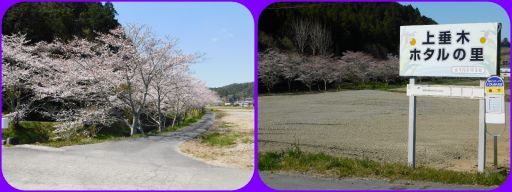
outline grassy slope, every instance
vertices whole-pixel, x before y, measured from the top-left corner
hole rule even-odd
[[[351,176],[356,177],[372,177],[387,178],[393,180],[406,180],[423,181],[438,182],[456,184],[467,184],[486,185],[490,186],[495,185],[499,185],[504,182],[507,177],[506,171],[500,172],[494,172],[488,171],[484,173],[468,172],[462,172],[447,170],[437,169],[426,167],[419,167],[413,169],[404,164],[395,163],[391,164],[381,163],[369,160],[358,160],[331,156],[323,153],[304,153],[299,148],[280,152],[274,152],[260,153],[258,162],[260,171],[296,171],[304,173],[309,173],[318,174],[326,176],[343,177]]]

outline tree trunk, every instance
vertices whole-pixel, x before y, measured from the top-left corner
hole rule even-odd
[[[132,119],[132,124],[130,128],[130,136],[133,136],[138,130],[142,135],[146,135],[145,134],[142,128],[140,121],[140,112],[136,112],[132,115],[133,121]]]
[[[157,132],[161,132],[162,131],[163,121],[163,117],[161,108],[161,104],[160,100],[161,102],[160,94],[158,94],[158,101],[157,105],[158,111],[157,109],[158,115],[158,127]]]
[[[327,91],[327,83],[324,79],[324,91]]]
[[[177,117],[178,119],[179,109],[177,109],[175,115],[174,115],[171,127],[174,128],[175,124],[176,126]]]
[[[159,113],[159,119],[158,128],[158,132],[161,132],[164,127],[165,120],[165,116],[160,112]]]
[[[17,114],[12,118],[12,126],[13,124],[12,128],[15,133],[18,129],[19,129],[21,125],[20,126],[20,121],[21,117],[20,119]],[[12,141],[13,143],[13,138],[9,137],[6,140],[6,144],[9,145],[13,144]]]
[[[137,114],[137,125],[136,127],[141,134],[145,136],[144,130],[143,129],[141,125],[140,116],[141,115],[139,111]]]
[[[288,85],[288,91],[291,92],[291,81],[289,80],[287,81]]]
[[[174,128],[177,116],[177,115],[178,114],[174,115],[173,120],[171,126],[171,128]]]
[[[130,127],[130,136],[133,136],[136,132],[138,121],[137,116],[138,115],[134,114],[132,116],[132,125]]]

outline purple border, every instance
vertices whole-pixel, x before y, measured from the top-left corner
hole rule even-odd
[[[180,0],[176,2],[235,2],[240,4],[249,10],[253,16],[254,22],[254,34],[255,38],[254,49],[254,83],[257,82],[257,77],[258,69],[256,64],[257,62],[257,51],[258,19],[264,8],[273,3],[278,2],[347,2],[397,2],[399,1],[383,0],[356,0],[352,1],[348,0],[270,0],[190,0]],[[255,142],[255,158],[254,162],[255,166],[255,170],[252,178],[247,185],[235,191],[277,191],[265,185],[259,176],[256,171],[258,167],[257,160],[258,155],[257,152],[258,147],[256,139]],[[402,2],[492,2],[498,4],[509,14],[509,20],[512,13],[512,1],[506,0],[489,0],[485,1],[479,0],[410,0],[406,0]],[[25,1],[21,0],[3,0],[0,3],[0,14],[2,18],[8,8],[19,2],[41,2],[48,1],[52,2],[52,0],[29,0]],[[255,123],[254,121],[255,128],[258,127],[258,101],[257,97],[258,89],[258,84],[255,83],[254,88],[255,95],[254,100],[255,106],[254,115]],[[512,180],[509,176],[506,181],[499,187],[492,191],[512,191]],[[0,191],[19,191],[8,184],[2,174],[0,181]],[[72,0],[68,1],[64,0],[54,0],[53,2],[59,1],[66,2],[98,2],[94,0]],[[119,0],[119,2],[140,2],[145,0]],[[149,0],[148,2],[164,2],[167,0]],[[358,190],[361,191],[394,191],[392,190]],[[482,190],[457,190],[460,191],[484,191]],[[407,190],[410,191],[433,191],[431,190]],[[258,134],[258,129],[255,129],[255,139]],[[305,191],[316,191],[314,190],[302,190]],[[289,191],[298,191],[296,190],[286,190]],[[329,190],[333,192],[337,190]]]

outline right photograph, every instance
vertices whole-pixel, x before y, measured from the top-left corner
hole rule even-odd
[[[260,177],[271,188],[280,190],[323,189],[390,189],[395,190],[406,189],[483,189],[488,190],[498,188],[510,175],[510,20],[505,10],[497,4],[480,2],[448,3],[419,3],[400,2],[396,3],[276,3],[268,6],[258,18],[258,168]]]

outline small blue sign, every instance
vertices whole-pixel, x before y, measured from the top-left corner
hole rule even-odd
[[[492,76],[488,78],[485,83],[485,87],[502,87],[504,86],[504,82],[502,78],[498,76]]]

